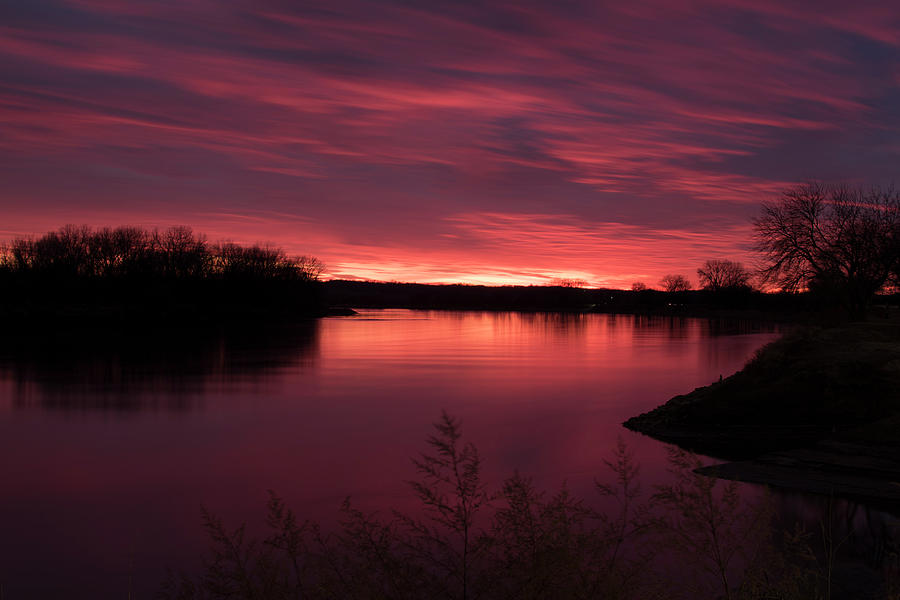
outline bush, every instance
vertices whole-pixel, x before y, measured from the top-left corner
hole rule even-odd
[[[619,599],[715,597],[735,599],[816,597],[815,558],[801,536],[792,535],[777,545],[772,538],[772,508],[768,498],[753,503],[740,498],[738,484],[726,484],[693,472],[700,463],[696,457],[676,450],[670,455],[674,481],[646,497],[638,482],[639,468],[621,440],[607,464],[614,483],[596,485],[597,492],[618,508],[605,512],[593,508],[563,488],[550,496],[537,490],[530,479],[515,472],[493,493],[479,475],[480,458],[474,445],[462,442],[459,422],[443,414],[428,442],[431,451],[414,461],[420,479],[410,483],[423,506],[419,517],[394,512],[388,519],[362,513],[345,500],[338,530],[325,535],[316,523],[302,522],[272,493],[268,507],[269,536],[261,542],[247,538],[243,525],[233,531],[204,509],[203,520],[212,545],[203,576],[172,575],[167,583],[162,597],[183,599],[210,598],[488,598],[495,599],[610,598]]]

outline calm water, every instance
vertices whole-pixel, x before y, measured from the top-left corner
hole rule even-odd
[[[540,487],[553,489],[565,481],[575,493],[587,496],[619,436],[636,452],[645,485],[665,478],[665,447],[620,427],[624,419],[739,369],[756,349],[778,336],[772,329],[726,326],[703,320],[619,316],[381,310],[266,331],[209,332],[203,335],[147,334],[91,340],[64,333],[55,340],[19,340],[0,357],[0,574],[4,598],[57,597],[151,597],[167,567],[192,569],[207,546],[199,523],[203,505],[234,523],[263,521],[267,489],[275,489],[301,516],[331,522],[346,495],[366,509],[414,508],[404,481],[415,476],[409,458],[424,449],[423,441],[443,408],[463,421],[463,434],[480,448],[486,480],[497,484],[515,469],[533,476]]]

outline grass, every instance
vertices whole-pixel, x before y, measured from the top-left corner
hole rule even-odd
[[[900,445],[900,318],[879,318],[827,328],[814,327],[799,329],[761,349],[744,369],[722,381],[674,398],[656,409],[627,421],[626,427],[706,453],[729,458],[750,458],[763,452],[808,446],[822,440],[831,439],[872,445],[879,444]]]

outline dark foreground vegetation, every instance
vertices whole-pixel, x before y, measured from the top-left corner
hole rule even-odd
[[[312,257],[289,257],[281,249],[258,246],[247,247],[232,243],[213,244],[187,227],[174,227],[162,232],[130,227],[94,229],[84,226],[67,226],[37,238],[13,240],[0,254],[0,284],[3,290],[0,311],[7,323],[18,323],[92,321],[98,323],[140,322],[145,319],[161,321],[176,320],[186,323],[223,316],[236,317],[269,314],[312,316],[324,313],[319,278],[324,266]]]
[[[879,521],[875,544],[879,550],[858,552],[852,512],[842,512],[847,507],[829,500],[811,524],[775,522],[773,497],[744,498],[736,483],[722,483],[694,472],[701,463],[695,456],[675,450],[670,454],[671,481],[646,493],[639,484],[639,469],[621,440],[607,464],[606,483],[596,483],[597,499],[577,499],[564,488],[550,495],[537,490],[529,478],[515,472],[495,491],[480,476],[480,457],[475,447],[462,441],[459,423],[444,414],[428,442],[428,451],[413,461],[418,477],[409,484],[421,503],[420,514],[364,513],[345,501],[338,531],[326,532],[315,523],[300,520],[276,494],[270,493],[267,520],[269,535],[254,540],[243,525],[233,530],[205,509],[202,517],[212,545],[202,576],[172,575],[162,596],[173,599],[390,598],[502,599],[593,598],[615,599],[690,598],[763,599],[900,598],[896,533]]]

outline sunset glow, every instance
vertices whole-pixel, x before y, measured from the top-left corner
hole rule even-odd
[[[331,278],[539,285],[560,277],[586,280],[592,286],[629,287],[634,280],[654,285],[665,273],[683,273],[696,282],[695,269],[707,258],[727,258],[753,264],[749,224],[761,203],[792,183],[813,178],[886,185],[896,178],[900,121],[900,13],[888,2],[795,2],[756,0],[617,3],[500,3],[302,2],[36,0],[0,6],[0,240],[39,233],[70,223],[162,227],[186,223],[215,241],[266,242],[322,259]]]

